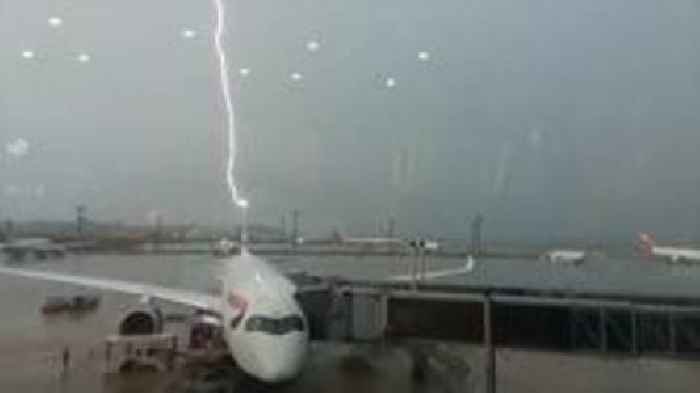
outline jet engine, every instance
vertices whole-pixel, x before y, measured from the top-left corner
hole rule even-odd
[[[148,299],[144,299],[136,305],[129,308],[119,321],[118,332],[121,335],[150,335],[162,333],[164,321],[163,314],[160,308]]]

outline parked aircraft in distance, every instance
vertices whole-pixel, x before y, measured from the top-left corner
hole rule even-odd
[[[0,244],[0,251],[8,255],[14,260],[22,260],[27,254],[32,254],[38,259],[44,259],[51,256],[57,257],[64,256],[67,251],[67,247],[62,244],[55,243],[51,240],[47,238],[18,238]]]
[[[665,258],[674,263],[686,261],[700,263],[700,249],[696,249],[683,247],[661,246],[657,246],[655,238],[652,234],[646,233],[640,233],[639,238],[642,251],[648,256],[653,257],[660,257]]]

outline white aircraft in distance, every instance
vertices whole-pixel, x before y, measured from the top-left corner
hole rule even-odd
[[[586,256],[586,252],[578,250],[556,249],[558,250],[551,250],[543,254],[543,257],[552,263],[565,263],[578,264],[583,262]]]
[[[412,240],[407,242],[408,245],[413,248],[431,251],[436,251],[440,249],[440,245],[437,241],[424,239],[418,239]]]
[[[3,244],[3,246],[7,247],[11,246],[24,247],[41,247],[50,245],[54,244],[51,239],[45,238],[20,238],[16,239],[13,239]]]
[[[657,246],[656,241],[653,235],[646,233],[640,233],[639,236],[640,244],[643,251],[647,256],[654,256],[666,258],[673,263],[686,261],[689,262],[700,262],[700,249],[665,246]]]
[[[18,239],[14,239],[5,243],[0,243],[0,252],[3,252],[17,256],[22,256],[28,253],[34,253],[38,256],[55,255],[64,255],[68,248],[64,245],[55,243],[51,240],[47,238],[20,238]]]
[[[415,248],[419,248],[430,251],[435,251],[439,249],[440,245],[437,241],[421,239],[417,240],[410,240],[394,237],[347,237],[336,231],[335,230],[333,237],[337,242],[345,244],[356,244],[370,246],[409,246]]]
[[[339,243],[350,244],[377,245],[402,245],[404,242],[404,240],[400,238],[390,237],[347,237],[335,230],[333,234],[333,239]]]
[[[400,244],[404,241],[398,238],[378,237],[356,238],[343,238],[340,240],[344,243],[357,244]]]
[[[309,337],[307,319],[295,296],[297,288],[288,277],[264,260],[247,252],[245,247],[239,256],[233,256],[222,264],[220,283],[220,291],[217,296],[184,290],[173,289],[147,284],[0,266],[0,274],[4,274],[34,279],[65,283],[102,290],[114,291],[142,296],[141,301],[120,319],[120,331],[126,326],[132,326],[129,331],[119,334],[138,334],[142,335],[162,333],[162,313],[151,299],[158,299],[188,306],[215,315],[223,332],[223,337],[237,366],[248,375],[260,381],[271,384],[284,382],[295,378],[301,371],[307,355]],[[463,269],[441,272],[429,272],[426,277],[440,277],[450,274],[459,274]]]

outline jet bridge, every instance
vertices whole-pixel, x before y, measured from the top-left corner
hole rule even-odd
[[[636,357],[641,356],[661,356],[700,359],[700,299],[686,298],[645,297],[626,294],[604,294],[507,288],[422,285],[416,286],[369,282],[333,281],[304,286],[298,296],[309,320],[311,338],[317,340],[366,341],[425,339],[466,343],[482,345],[485,351],[484,372],[487,393],[495,392],[496,382],[495,348],[499,347],[526,348],[537,350]],[[414,356],[414,364],[420,364],[420,350]]]
[[[337,280],[303,287],[298,297],[307,314],[312,338],[319,340],[334,340],[367,341],[391,338],[412,338],[450,340],[472,343],[483,343],[490,334],[494,345],[560,351],[574,351],[595,352],[602,354],[657,355],[700,358],[700,299],[684,298],[643,297],[623,294],[601,294],[558,291],[523,290],[515,288],[499,288],[423,285],[415,289],[410,286],[384,283],[341,281]]]

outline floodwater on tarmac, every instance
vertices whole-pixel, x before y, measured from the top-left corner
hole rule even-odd
[[[97,312],[83,315],[59,315],[45,318],[38,310],[46,297],[95,292],[66,285],[0,276],[0,386],[0,392],[94,392],[117,393],[160,392],[166,393],[210,391],[193,382],[182,369],[162,374],[126,374],[106,377],[102,372],[105,336],[115,332],[119,316],[125,308],[137,300],[132,296],[110,293],[101,294],[102,302]],[[413,342],[398,344],[387,343],[355,345],[336,343],[314,343],[305,370],[299,379],[285,386],[266,387],[244,384],[233,385],[223,391],[250,392],[258,391],[291,392],[450,392],[485,391],[484,352],[479,346],[444,343]],[[571,355],[501,348],[496,355],[498,392],[564,391],[571,392],[691,392],[700,387],[700,367],[697,362],[686,362],[666,359],[631,359],[601,358],[589,355]],[[222,262],[207,256],[140,256],[72,255],[62,259],[39,263],[27,262],[27,267],[86,275],[149,282],[167,286],[205,291],[213,286],[217,268]],[[284,270],[306,270],[314,274],[348,276],[354,278],[378,278],[407,273],[409,261],[392,258],[304,258],[271,258]],[[420,382],[415,382],[412,376],[413,353],[428,353],[428,372]],[[62,376],[60,354],[64,348],[71,348],[71,369]],[[465,262],[456,260],[435,260],[431,268],[453,268]],[[181,334],[184,330],[182,324],[165,327]],[[165,305],[165,311],[187,311],[176,306]],[[489,277],[484,271],[474,276]]]

